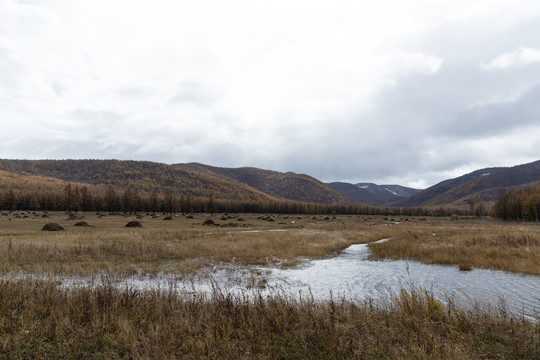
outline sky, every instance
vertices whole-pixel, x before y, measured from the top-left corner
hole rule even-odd
[[[193,162],[225,167],[255,166],[259,168],[308,174],[322,181],[371,182],[424,188],[484,167],[519,165],[540,159],[540,2],[536,0],[285,0],[200,0],[196,1],[174,0],[0,0],[0,159],[102,159],[145,160],[171,164]]]

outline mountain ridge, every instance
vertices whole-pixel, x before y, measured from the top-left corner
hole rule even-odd
[[[218,167],[196,163],[189,163],[185,164],[174,164],[173,166],[186,169],[198,170],[207,173],[231,179],[247,185],[262,192],[278,198],[297,201],[320,203],[339,203],[344,204],[352,202],[350,198],[330,188],[320,181],[308,175],[291,172],[286,173],[270,170],[266,170],[253,167],[246,167],[232,168]]]
[[[146,196],[155,191],[200,199],[213,197],[221,201],[248,202],[289,201],[319,204],[362,205],[393,207],[444,207],[465,208],[480,202],[493,204],[502,190],[510,190],[540,184],[540,161],[509,167],[493,167],[481,169],[452,179],[445,180],[424,190],[413,189],[398,185],[379,185],[371,183],[352,184],[343,182],[324,183],[309,175],[260,169],[253,167],[227,168],[194,163],[178,164],[166,164],[148,161],[120,160],[18,160],[0,159],[0,193],[9,189],[27,191],[25,187],[31,187],[38,192],[49,187],[57,192],[69,182],[82,186],[92,186],[95,191],[103,193],[107,187],[112,186],[121,189],[132,186]]]
[[[409,188],[399,185],[379,185],[372,183],[361,183],[353,184],[341,182],[326,183],[329,187],[346,195],[350,198],[358,202],[374,206],[379,206],[388,204],[396,201],[404,197],[399,193],[409,193],[413,194],[421,190]]]
[[[408,206],[412,207],[421,206],[449,206],[462,207],[471,205],[479,202],[494,203],[499,194],[502,190],[509,190],[528,186],[532,186],[540,183],[540,161],[535,161],[530,163],[518,165],[510,167],[495,167],[480,169],[456,178],[445,180],[420,192],[402,200],[392,203],[393,206]]]

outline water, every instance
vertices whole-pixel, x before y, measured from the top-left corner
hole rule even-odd
[[[498,306],[504,304],[514,313],[523,313],[526,317],[537,318],[540,314],[540,276],[523,275],[494,270],[475,269],[465,272],[460,270],[455,266],[428,265],[414,261],[399,260],[395,261],[371,261],[366,259],[370,251],[367,245],[352,245],[336,257],[310,261],[300,268],[287,270],[274,270],[273,275],[288,285],[291,291],[310,291],[317,298],[327,298],[331,289],[334,297],[338,296],[354,299],[364,299],[368,298],[384,300],[399,293],[400,289],[422,288],[432,292],[436,297],[444,301],[450,297],[458,304],[468,307],[477,304]]]
[[[182,293],[194,295],[211,292],[216,287],[225,292],[241,293],[284,294],[295,297],[312,297],[318,300],[342,298],[354,301],[372,299],[376,301],[387,301],[398,294],[401,288],[409,289],[420,288],[432,292],[434,296],[444,302],[450,298],[458,305],[469,307],[476,304],[498,306],[504,305],[510,311],[534,320],[540,319],[540,276],[522,275],[494,270],[473,269],[467,272],[461,271],[455,266],[426,265],[415,261],[371,261],[366,258],[371,253],[367,244],[351,246],[338,255],[322,259],[309,260],[296,269],[282,269],[274,267],[244,267],[232,265],[220,265],[211,270],[212,276],[196,275],[188,277],[178,277],[173,274],[160,274],[153,276],[134,276],[118,279],[108,277],[106,281],[112,281],[116,286],[142,290],[156,288],[167,289],[174,288]],[[102,282],[99,278],[72,277],[54,279],[61,282],[63,287],[84,286],[94,286]]]

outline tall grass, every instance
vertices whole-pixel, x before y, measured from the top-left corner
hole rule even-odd
[[[369,302],[357,303],[338,299],[319,303],[310,299],[298,300],[285,296],[256,297],[228,294],[216,289],[209,297],[180,296],[173,288],[143,292],[127,288],[119,289],[105,282],[96,288],[82,288],[63,291],[51,283],[3,281],[0,285],[0,357],[12,359],[43,358],[81,359],[113,359],[117,358],[146,359],[252,358],[263,359],[429,358],[436,359],[470,359],[485,358],[530,359],[540,358],[540,325],[500,311],[478,309],[464,310],[441,304],[428,293],[415,289],[404,292],[381,308]]]
[[[525,274],[540,275],[540,227],[535,224],[513,223],[489,220],[476,220],[444,221],[438,220],[422,225],[400,227],[400,225],[392,229],[391,240],[370,246],[372,252],[371,259],[410,259],[430,263],[434,263],[446,265],[458,265],[466,270],[475,267],[503,270]]]

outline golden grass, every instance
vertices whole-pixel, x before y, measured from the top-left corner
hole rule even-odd
[[[89,275],[104,271],[116,274],[171,272],[192,273],[219,262],[247,265],[279,264],[283,267],[295,267],[305,258],[319,257],[338,252],[352,244],[370,242],[383,238],[392,238],[388,242],[372,245],[372,259],[412,259],[428,263],[498,269],[520,273],[540,275],[540,227],[537,223],[505,222],[489,219],[462,219],[453,222],[448,218],[395,218],[356,216],[339,216],[334,220],[323,220],[324,216],[274,216],[275,222],[263,221],[259,215],[243,214],[244,221],[236,221],[235,217],[222,221],[219,216],[213,216],[214,221],[221,224],[236,223],[238,227],[202,226],[207,215],[201,214],[192,219],[180,217],[167,221],[146,216],[140,220],[144,228],[127,228],[123,226],[136,217],[110,216],[99,218],[94,214],[85,214],[84,220],[95,227],[76,227],[72,225],[79,220],[67,220],[66,213],[51,213],[48,219],[33,215],[26,219],[0,215],[0,273],[17,271],[43,273]],[[67,230],[62,232],[44,232],[40,229],[48,222],[57,222]]]
[[[447,307],[424,291],[413,289],[385,302],[385,306],[374,306],[372,302],[356,303],[339,299],[317,302],[312,299],[297,300],[285,294],[252,298],[242,294],[225,294],[217,287],[211,295],[182,295],[173,288],[143,291],[114,287],[105,275],[97,287],[60,289],[55,282],[0,280],[0,358],[129,359],[189,359],[212,358],[302,359],[311,358],[329,359],[366,358],[471,359],[484,358],[529,359],[540,358],[540,324],[509,314],[503,309],[459,309],[450,301]],[[135,217],[85,215],[93,228],[79,228],[61,212],[48,219],[32,216],[25,219],[0,215],[0,273],[17,272],[90,275],[100,272],[122,275],[140,271],[154,273],[161,271],[193,273],[219,262],[233,262],[241,265],[279,263],[283,266],[296,266],[302,257],[318,257],[336,252],[354,243],[364,243],[384,238],[392,240],[372,246],[375,258],[414,258],[425,262],[501,268],[507,270],[539,274],[529,269],[538,269],[540,228],[535,224],[510,223],[481,219],[394,219],[338,216],[336,221],[280,216],[272,223],[247,214],[241,227],[225,228],[200,225],[208,217],[199,215],[194,219],[179,218],[169,221],[147,217],[141,219],[144,228],[130,229],[123,226]],[[66,228],[65,232],[41,232],[42,225],[53,220]]]
[[[173,272],[193,272],[217,262],[232,262],[242,265],[261,265],[280,262],[283,266],[295,266],[301,257],[319,257],[341,250],[353,243],[366,242],[376,239],[368,225],[351,218],[332,221],[278,217],[275,222],[262,221],[255,215],[243,215],[245,221],[237,222],[238,227],[219,227],[202,225],[207,216],[199,216],[195,219],[177,218],[171,221],[146,217],[140,220],[144,228],[124,228],[126,223],[136,218],[119,216],[108,216],[100,218],[93,214],[86,214],[85,221],[95,227],[76,227],[72,225],[79,220],[66,220],[67,214],[57,212],[47,219],[37,217],[22,219],[4,216],[0,217],[0,272],[21,271],[25,272],[87,275],[102,271],[119,274],[128,274],[136,271],[155,273],[160,271]],[[67,231],[55,232],[40,231],[46,222],[58,222]],[[222,224],[235,223],[234,219],[220,221],[218,217],[214,217],[215,221]]]
[[[140,292],[132,289],[120,290],[104,283],[96,288],[85,288],[62,291],[52,284],[44,282],[5,282],[0,282],[0,357],[14,359],[40,358],[77,359],[200,359],[204,358],[263,359],[402,359],[476,359],[481,358],[540,359],[540,324],[507,314],[503,309],[481,309],[463,310],[441,304],[428,293],[418,290],[405,291],[382,307],[375,307],[369,302],[357,303],[341,300],[318,302],[308,299],[301,301],[286,297],[257,297],[251,300],[244,296],[222,293],[218,288],[208,297],[184,297],[171,289]]]
[[[446,265],[461,265],[464,270],[468,267],[474,267],[496,269],[527,274],[540,275],[540,227],[537,223],[505,222],[489,219],[462,219],[458,221],[449,221],[445,219],[430,219],[426,224],[400,224],[392,228],[390,236],[391,240],[383,243],[371,245],[373,259],[411,259],[427,263],[434,263]]]

